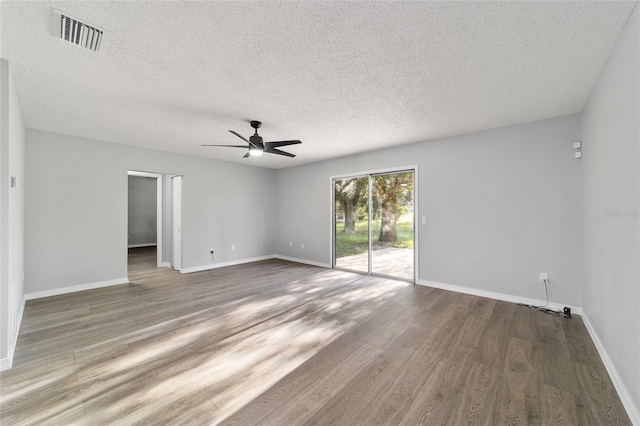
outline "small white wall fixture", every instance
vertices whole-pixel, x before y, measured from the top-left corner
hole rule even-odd
[[[156,186],[157,222],[157,231],[156,229],[157,237],[157,265],[158,267],[162,266],[163,239],[162,237],[163,233],[162,224],[163,224],[162,215],[163,198],[162,183],[163,175],[158,173],[139,171],[127,171],[128,176],[135,176],[156,179]]]

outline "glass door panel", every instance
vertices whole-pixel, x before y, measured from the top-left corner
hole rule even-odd
[[[414,175],[413,171],[371,175],[371,210],[372,214],[371,243],[372,254],[371,259],[371,272],[375,274],[386,275],[405,279],[414,280],[414,216],[413,191]]]
[[[369,176],[334,179],[333,183],[334,199],[334,265],[337,267],[365,273],[369,273],[369,216],[368,212],[369,186]]]

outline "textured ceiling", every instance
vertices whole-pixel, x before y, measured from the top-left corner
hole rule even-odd
[[[1,2],[0,56],[9,59],[27,127],[266,167],[277,168],[381,148],[579,112],[636,2],[242,2]],[[105,51],[97,54],[52,37],[52,6],[110,32]],[[249,137],[251,119],[264,122],[260,133],[266,140],[301,139],[304,144],[286,148],[299,156],[294,159],[270,155],[242,160],[243,150],[199,147],[204,143],[236,144],[241,141],[226,131],[231,128]]]

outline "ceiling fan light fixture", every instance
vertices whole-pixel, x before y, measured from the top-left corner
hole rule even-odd
[[[301,140],[291,140],[281,141],[263,142],[263,138],[257,133],[257,129],[262,126],[260,121],[251,121],[250,124],[255,129],[255,133],[248,139],[233,130],[228,131],[244,141],[249,145],[238,145],[202,144],[202,146],[213,146],[230,147],[244,149],[248,148],[248,152],[242,158],[247,158],[251,156],[260,156],[264,153],[280,155],[290,157],[295,157],[295,155],[277,148],[292,145],[301,144]]]

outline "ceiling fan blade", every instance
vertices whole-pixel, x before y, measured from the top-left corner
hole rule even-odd
[[[257,147],[256,144],[255,144],[241,135],[236,132],[232,130],[229,130],[229,132],[233,134],[247,142],[249,145]]]
[[[291,157],[295,157],[296,155],[277,149],[276,148],[268,147],[269,148],[265,148],[264,152],[267,153],[276,154]]]
[[[204,144],[200,146],[210,146],[227,147],[231,147],[242,148],[247,149],[247,146],[229,145],[205,144]]]
[[[287,141],[282,141],[266,142],[265,145],[266,146],[274,148],[291,145],[298,144],[302,143],[301,142],[300,140],[289,140]]]

